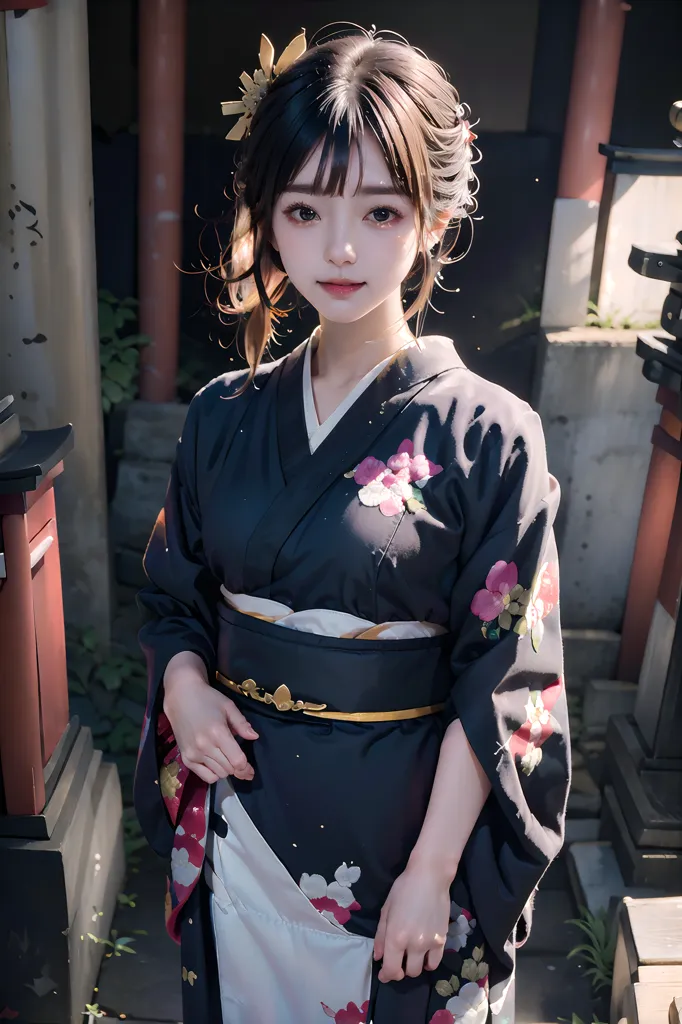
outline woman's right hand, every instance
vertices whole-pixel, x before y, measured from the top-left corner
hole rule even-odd
[[[255,740],[259,736],[233,701],[208,684],[203,661],[189,652],[184,652],[171,659],[164,675],[164,712],[169,720],[185,766],[209,784],[231,775],[247,781],[254,778],[254,770],[235,738],[239,736],[247,740]]]

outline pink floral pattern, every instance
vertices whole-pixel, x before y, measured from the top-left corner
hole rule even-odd
[[[358,866],[348,866],[344,861],[335,872],[335,880],[328,884],[323,875],[303,873],[299,883],[300,888],[319,912],[329,920],[343,926],[350,920],[351,913],[361,909],[361,905],[355,900],[351,887],[360,878],[361,870]]]
[[[485,589],[478,591],[474,596],[471,606],[472,612],[485,622],[490,622],[500,617],[508,607],[512,600],[512,592],[515,596],[520,596],[524,588],[518,588],[518,569],[514,562],[507,563],[503,561],[497,561],[492,567],[486,579]]]
[[[362,504],[369,507],[377,507],[384,516],[390,517],[402,512],[404,508],[413,513],[425,507],[421,492],[431,478],[442,472],[443,468],[427,459],[423,453],[414,454],[414,443],[406,438],[400,445],[396,454],[390,457],[386,463],[371,456],[366,457],[348,476],[352,476],[361,489],[358,496]]]
[[[366,1019],[369,1007],[369,1002],[367,999],[359,1008],[355,1002],[348,1003],[347,1007],[335,1011],[330,1007],[324,1003],[321,1004],[326,1015],[334,1020],[338,1024],[366,1024]]]
[[[485,638],[498,641],[503,630],[512,630],[520,636],[530,635],[534,651],[538,651],[544,635],[544,619],[550,614],[558,600],[558,567],[553,563],[543,563],[530,589],[526,590],[518,582],[518,569],[515,563],[501,560],[493,565],[485,581],[485,588],[477,591],[471,603],[471,612],[484,622],[480,630]]]

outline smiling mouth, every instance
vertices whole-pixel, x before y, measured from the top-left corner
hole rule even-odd
[[[364,286],[364,282],[354,282],[341,279],[336,280],[320,281],[317,283],[331,294],[337,297],[349,295],[354,293]]]

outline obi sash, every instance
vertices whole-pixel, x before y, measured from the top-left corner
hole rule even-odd
[[[451,638],[449,634],[391,641],[341,638],[286,629],[220,604],[216,686],[232,698],[236,693],[249,702],[249,709],[277,715],[287,712],[328,718],[375,721],[414,717],[440,712],[448,696],[452,683],[449,661]]]

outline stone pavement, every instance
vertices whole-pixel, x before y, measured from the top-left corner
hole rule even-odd
[[[150,850],[142,853],[138,873],[130,873],[126,886],[126,894],[137,893],[136,907],[119,906],[113,925],[120,936],[131,936],[134,930],[144,930],[148,934],[134,936],[135,953],[104,959],[97,991],[92,996],[110,1020],[124,1016],[128,1024],[181,1024],[180,976],[181,972],[179,949],[166,935],[163,920],[165,882],[162,865]],[[570,1021],[574,1012],[587,1024],[593,1020],[589,983],[581,969],[579,959],[566,960],[566,953],[580,942],[580,932],[564,922],[575,915],[565,864],[561,857],[547,873],[536,899],[534,925],[529,941],[519,954],[518,967],[516,1024],[554,1024],[562,1017]]]

